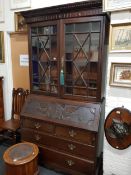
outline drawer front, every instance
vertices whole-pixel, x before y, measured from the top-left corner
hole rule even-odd
[[[46,147],[42,147],[44,148],[40,148],[40,160],[45,164],[49,166],[57,167],[56,170],[60,168],[62,171],[62,169],[68,173],[74,175],[80,174],[93,175],[94,167],[94,163],[90,161],[86,161],[85,159],[81,159],[77,157],[71,156],[67,154],[62,153],[57,151],[55,151]]]
[[[23,140],[35,143],[41,145],[45,145],[51,147],[49,148],[54,148],[55,150],[59,150],[66,153],[74,155],[94,161],[95,159],[95,147],[93,146],[89,146],[81,144],[80,144],[76,142],[65,140],[45,134],[42,134],[31,130],[23,129],[21,134],[22,136],[22,140]]]
[[[96,134],[92,132],[84,130],[78,129],[76,129],[72,127],[65,127],[57,126],[55,132],[56,136],[60,137],[65,138],[76,141],[87,144],[93,146],[97,145],[96,144]]]
[[[32,119],[24,118],[21,120],[22,124],[23,129],[24,128],[28,128],[33,129],[37,131],[39,131],[43,132],[41,131],[49,133],[54,133],[54,128],[55,128],[53,124],[49,124],[49,123],[36,119],[38,120]]]

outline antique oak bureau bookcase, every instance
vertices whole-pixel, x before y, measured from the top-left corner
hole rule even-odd
[[[93,1],[88,1],[57,6],[26,11],[21,12],[25,18],[28,25],[29,46],[30,64],[30,79],[31,93],[28,97],[21,113],[21,140],[36,143],[39,147],[40,153],[39,155],[41,164],[62,172],[69,174],[80,175],[93,175],[98,174],[98,170],[99,158],[102,151],[103,122],[104,118],[102,114],[104,103],[104,82],[105,74],[104,70],[106,62],[106,51],[108,36],[108,27],[109,21],[105,13],[102,12],[102,2],[97,0]]]

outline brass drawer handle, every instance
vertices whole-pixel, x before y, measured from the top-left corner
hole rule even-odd
[[[41,137],[39,135],[35,135],[35,139],[38,141],[39,141]]]
[[[76,134],[77,133],[73,130],[70,130],[69,133],[70,137],[74,137]]]
[[[35,124],[35,128],[38,129],[41,127],[40,123],[38,122],[36,123]]]
[[[76,146],[72,144],[68,144],[68,148],[72,151],[76,148]]]
[[[69,166],[73,166],[75,163],[71,160],[67,160],[66,162],[68,165]]]

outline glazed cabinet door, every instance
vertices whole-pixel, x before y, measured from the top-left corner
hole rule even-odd
[[[101,80],[99,79],[101,72],[101,59],[102,55],[101,50],[102,46],[103,30],[103,17],[92,17],[88,18],[86,17],[84,18],[70,19],[66,19],[62,21],[63,30],[63,34],[64,38],[63,43],[61,55],[61,69],[60,74],[64,73],[63,74],[63,76],[59,75],[64,79],[61,84],[63,94],[61,95],[65,98],[78,99],[96,101],[98,100],[99,96]]]
[[[51,22],[47,22],[36,24],[32,24],[30,27],[30,34],[31,44],[30,51],[31,55],[30,64],[30,74],[31,84],[31,88],[33,92],[41,93],[48,95],[56,95],[57,97],[59,90],[59,72],[58,74],[59,66],[59,46],[58,37],[59,29],[59,25],[57,21],[53,21]]]

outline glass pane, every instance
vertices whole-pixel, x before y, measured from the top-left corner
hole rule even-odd
[[[39,43],[38,41],[39,51],[39,57],[41,61],[45,61],[49,60],[50,56],[50,48],[49,37],[47,36],[42,36],[40,37],[39,38]]]
[[[49,35],[50,33],[50,27],[48,26],[46,27],[44,27],[44,35]]]
[[[37,56],[37,45],[38,41],[37,37],[32,37],[32,60],[37,60],[38,59]]]
[[[66,25],[65,26],[65,31],[66,33],[70,33],[74,32],[74,26],[76,25],[72,24],[68,24]]]
[[[92,27],[91,31],[94,32],[100,32],[100,22],[92,22]]]
[[[91,46],[90,51],[91,61],[95,61],[93,62],[98,61],[99,46],[99,33],[92,33],[91,36]]]
[[[34,27],[32,28],[31,29],[31,34],[32,36],[37,34],[37,29],[38,28]]]
[[[54,26],[44,26],[32,29],[32,32],[37,34],[37,36],[35,38],[33,35],[32,40],[32,69],[33,73],[32,82],[33,89],[35,90],[39,89],[45,92],[51,94],[49,93],[57,94],[58,92],[58,72],[57,67],[58,69],[57,56],[58,56],[57,49],[57,36],[56,34],[57,30],[56,25],[52,25]],[[36,33],[37,31],[38,29],[38,33]]]
[[[33,83],[33,89],[38,89],[39,85],[39,79],[38,66],[38,62],[37,61],[33,61],[32,64],[32,73],[33,71],[32,77],[33,81],[32,79]]]
[[[44,34],[44,27],[39,27],[38,30],[38,34],[40,35]]]
[[[65,38],[65,53],[69,54],[67,53],[71,54],[72,53],[74,48],[73,46],[74,42],[73,44],[74,40],[74,38],[72,34],[68,34],[70,35],[66,35]],[[68,56],[70,55],[66,55]],[[67,57],[69,58],[71,57]]]
[[[50,36],[51,52],[50,54],[51,56],[50,55],[51,59],[52,60],[56,61],[57,59],[57,39],[56,35],[52,35],[54,36]]]
[[[74,38],[75,38],[74,43],[74,59],[78,58],[81,59],[88,59],[89,57],[88,53],[89,54],[90,37],[90,35],[88,34],[78,34],[76,35],[75,33]]]
[[[57,33],[57,28],[54,24],[54,26],[50,26],[50,34],[52,35]]]
[[[75,24],[75,32],[80,32],[81,33],[86,32],[84,33],[90,32],[90,27],[91,29],[90,24],[91,23],[77,23],[79,24]]]
[[[56,61],[52,61],[50,64],[50,66],[51,76],[53,80],[52,80],[53,82],[56,77],[57,79],[57,62]]]

